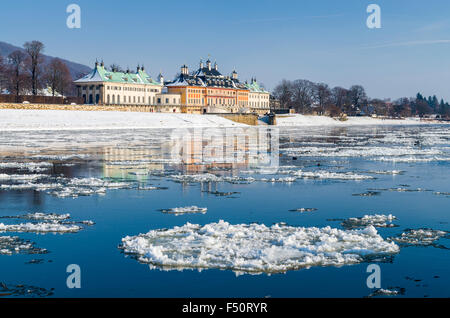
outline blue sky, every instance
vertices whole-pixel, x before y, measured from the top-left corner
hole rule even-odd
[[[450,0],[395,0],[385,1],[341,0],[292,1],[282,0],[226,0],[193,1],[112,0],[108,1],[66,0],[3,0],[0,12],[0,40],[20,46],[27,40],[41,40],[46,46],[46,54],[65,58],[91,66],[96,58],[103,59],[107,65],[114,63],[134,69],[138,63],[144,64],[153,77],[161,70],[167,79],[171,79],[185,62],[190,68],[197,67],[200,57],[216,60],[222,73],[230,73],[235,67],[243,81],[254,76],[270,90],[282,79],[304,79],[347,87],[356,84],[364,85],[369,96],[395,98],[415,95],[419,90],[426,95],[435,94],[450,101]],[[81,7],[82,29],[67,29],[66,24],[66,6],[75,2]],[[381,7],[382,29],[368,29],[366,7],[373,2]]]

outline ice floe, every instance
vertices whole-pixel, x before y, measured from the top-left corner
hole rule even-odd
[[[44,254],[49,252],[45,249],[36,247],[35,243],[28,240],[25,240],[16,236],[0,236],[0,255],[23,254]]]
[[[368,296],[369,298],[377,296],[393,296],[404,295],[405,293],[405,288],[397,287],[388,287],[390,288],[386,289],[381,288],[377,289]]]
[[[363,193],[356,193],[351,195],[353,196],[357,196],[366,197],[377,196],[381,194],[381,192],[377,191],[367,191]]]
[[[30,172],[41,172],[46,171],[52,167],[53,167],[53,164],[49,162],[0,162],[0,169],[9,169],[26,170]]]
[[[311,171],[305,171],[299,170],[292,173],[294,175],[300,178],[307,179],[326,179],[349,180],[361,180],[376,179],[371,176],[358,174],[350,172],[331,172],[323,170]]]
[[[365,215],[362,217],[355,217],[349,218],[345,220],[341,223],[344,228],[348,229],[363,228],[368,226],[379,227],[397,227],[392,222],[397,218],[391,214],[387,215],[379,214],[374,215]]]
[[[181,175],[173,175],[169,177],[174,181],[185,183],[198,183],[217,182],[240,183],[251,183],[255,181],[255,179],[250,177],[228,176],[218,176],[208,173],[203,174]]]
[[[188,214],[197,213],[204,214],[207,212],[207,208],[206,207],[188,206],[186,207],[179,207],[167,209],[161,209],[160,211],[164,213],[178,215],[184,214]]]
[[[363,262],[369,258],[376,256],[392,255],[399,252],[399,248],[395,243],[384,240],[373,226],[360,230],[341,230],[329,227],[320,228],[314,227],[294,227],[276,224],[269,227],[262,224],[243,224],[233,225],[222,220],[217,223],[211,223],[203,226],[189,223],[172,229],[154,230],[135,236],[128,236],[122,239],[122,244],[118,247],[128,254],[132,254],[141,262],[147,263],[166,269],[206,269],[210,268],[227,269],[240,273],[271,273],[282,272],[315,266],[338,266]]]
[[[54,288],[47,289],[40,287],[28,285],[18,284],[6,284],[0,281],[0,296],[5,296],[9,297],[13,296],[24,297],[46,297],[54,295]]]
[[[64,225],[58,222],[41,222],[37,223],[28,223],[12,224],[8,224],[0,223],[0,232],[24,232],[45,233],[74,233],[80,231],[82,227],[75,225]]]
[[[435,242],[442,238],[449,238],[449,232],[440,230],[436,230],[428,228],[423,228],[419,229],[407,229],[397,237],[393,237],[392,240],[400,244],[405,245],[426,246],[445,247],[441,245],[436,245]]]
[[[37,174],[33,175],[20,175],[0,174],[0,183],[3,181],[16,182],[12,184],[0,184],[0,190],[6,191],[11,190],[15,190],[22,191],[27,190],[44,191],[55,196],[62,197],[74,197],[91,195],[96,194],[102,194],[106,193],[107,189],[123,189],[132,187],[132,182],[124,182],[112,181],[93,177],[85,178],[78,177],[72,178],[62,177],[58,176],[54,177],[53,176]]]
[[[299,208],[295,209],[288,210],[291,212],[298,212],[302,213],[307,212],[314,212],[318,210],[317,208]]]
[[[70,214],[64,214],[48,213],[36,212],[22,215],[12,216],[2,216],[0,218],[7,219],[29,220],[31,222],[14,224],[8,224],[0,223],[0,232],[21,232],[44,233],[74,233],[83,229],[82,225],[90,226],[96,224],[90,220],[78,221],[70,220]],[[37,221],[45,221],[43,222],[35,222]]]
[[[48,213],[36,212],[34,213],[28,213],[23,215],[13,216],[1,216],[0,218],[9,218],[20,219],[35,220],[56,221],[66,220],[70,218],[70,214],[64,214]]]

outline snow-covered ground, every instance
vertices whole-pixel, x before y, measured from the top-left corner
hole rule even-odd
[[[348,117],[347,121],[342,121],[325,116],[312,116],[296,114],[291,115],[278,115],[276,119],[277,126],[337,126],[370,125],[409,125],[430,124],[430,122],[424,122],[419,120],[415,118],[399,119],[386,119],[367,117]]]
[[[44,110],[0,109],[0,131],[53,130],[81,130],[104,129],[134,129],[157,128],[179,128],[202,127],[233,127],[246,126],[215,115],[211,115],[163,113],[133,112],[90,111]],[[360,125],[364,126],[371,125],[407,125],[430,124],[430,122],[422,122],[417,119],[411,118],[403,120],[381,119],[366,117],[349,117],[347,121],[341,121],[325,116],[311,116],[295,114],[296,115],[283,115],[277,116],[277,126],[355,126]]]
[[[0,109],[0,131],[41,130],[63,130],[108,129],[129,129],[152,128],[178,128],[201,127],[237,127],[243,125],[226,119],[219,116],[211,115],[161,113],[135,112],[90,111],[48,110],[30,110]]]

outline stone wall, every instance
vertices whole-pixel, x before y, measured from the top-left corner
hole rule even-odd
[[[258,115],[254,114],[250,114],[230,113],[208,113],[205,115],[215,115],[220,116],[229,120],[240,123],[250,125],[258,125]]]

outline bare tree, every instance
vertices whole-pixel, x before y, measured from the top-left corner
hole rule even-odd
[[[22,92],[27,79],[24,71],[26,56],[25,54],[18,50],[17,50],[9,54],[8,58],[9,62],[9,66],[7,71],[7,75],[9,78],[8,85],[8,89],[10,93],[14,94],[18,97]]]
[[[347,89],[340,87],[334,87],[331,92],[332,94],[331,98],[334,105],[336,105],[341,111],[345,108],[350,104],[349,99],[349,93]]]
[[[39,87],[40,66],[43,60],[42,56],[42,52],[44,49],[44,44],[38,41],[32,41],[24,43],[24,48],[28,55],[28,63],[27,67],[30,73],[31,77],[31,86],[33,95],[37,95],[37,91]]]
[[[321,116],[330,105],[331,103],[331,91],[328,85],[324,83],[318,83],[314,85],[314,100],[317,106],[318,107],[317,112]]]
[[[301,113],[310,113],[311,109],[314,99],[314,89],[315,85],[313,82],[306,80],[295,80],[292,85],[293,105],[296,110]]]
[[[6,67],[3,56],[0,55],[0,94],[2,94],[3,90],[6,86]]]
[[[116,72],[124,72],[120,65],[114,63],[112,64],[111,64],[109,68],[110,68],[111,71]]]
[[[292,106],[292,84],[290,81],[286,80],[282,80],[281,83],[276,86],[273,93],[274,97],[278,100],[279,100],[281,108],[288,108]]]
[[[54,58],[50,63],[47,68],[47,70],[44,77],[47,84],[51,89],[52,93],[52,96],[55,96],[56,91],[57,92],[64,96],[65,93],[69,91],[72,84],[72,80],[69,69],[65,63],[58,58]]]
[[[359,110],[363,109],[364,106],[367,100],[367,96],[363,87],[359,85],[353,85],[351,88],[350,86],[349,95],[351,103],[351,109],[347,111],[352,112],[356,112],[359,108]]]

